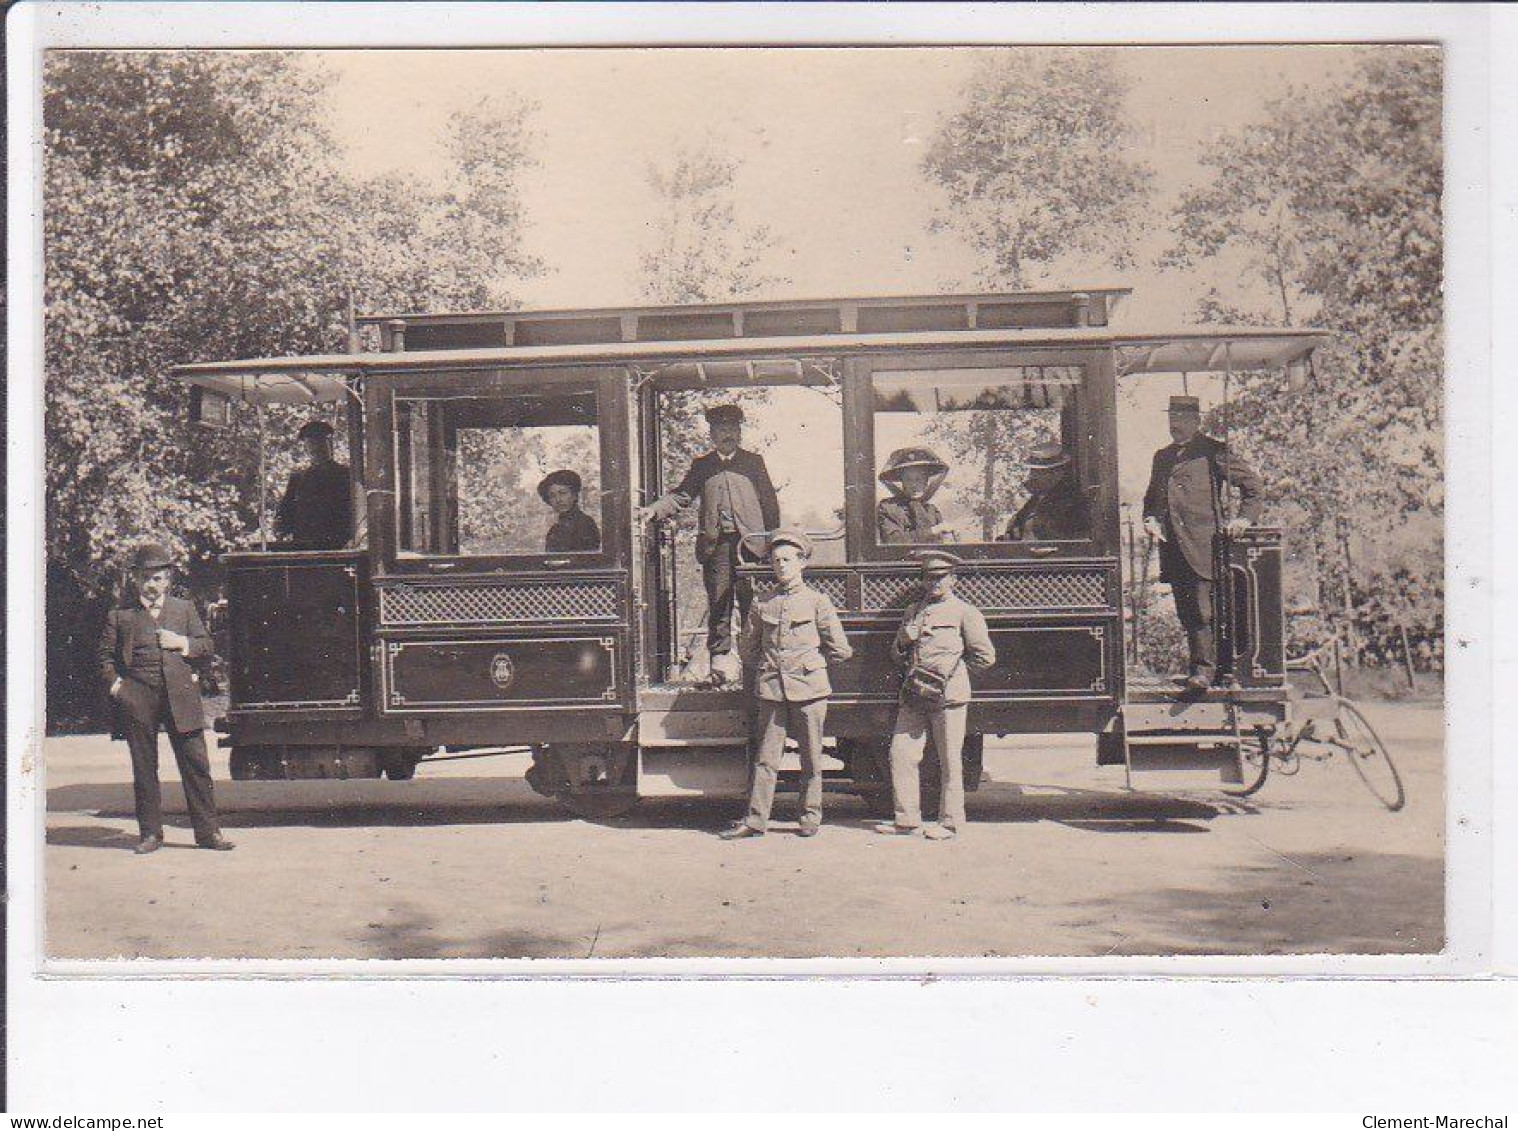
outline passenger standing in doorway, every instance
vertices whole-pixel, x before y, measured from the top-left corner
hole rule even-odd
[[[724,840],[763,835],[767,828],[787,735],[798,743],[803,779],[798,835],[808,837],[818,834],[822,819],[822,740],[830,687],[827,664],[847,661],[853,654],[831,600],[805,584],[802,571],[812,552],[811,539],[800,529],[788,528],[776,532],[770,540],[769,555],[776,586],[774,593],[751,607],[741,642],[743,668],[757,702],[756,751],[747,815],[721,834]]]
[[[1202,433],[1200,402],[1195,396],[1174,396],[1169,401],[1169,427],[1173,443],[1156,453],[1144,502],[1145,530],[1160,542],[1160,580],[1171,585],[1178,617],[1187,636],[1189,668],[1184,687],[1197,694],[1212,686],[1216,673],[1216,645],[1214,637],[1214,594],[1213,539],[1219,529],[1237,535],[1259,520],[1262,487],[1258,475],[1241,459],[1228,452],[1224,443]],[[1230,484],[1239,489],[1240,513],[1225,524],[1222,520],[1224,494]]]
[[[930,733],[940,761],[940,823],[924,831],[929,840],[953,839],[966,825],[962,755],[971,691],[969,672],[989,670],[997,658],[982,612],[954,595],[955,571],[964,563],[955,555],[941,549],[916,553],[922,569],[922,597],[908,608],[892,645],[895,656],[906,668],[889,754],[895,821],[876,826],[878,832],[911,836],[922,826],[919,768]]]
[[[292,474],[275,516],[275,535],[290,542],[289,548],[300,550],[328,550],[345,548],[353,536],[353,504],[348,467],[335,459],[333,453],[333,429],[326,421],[307,422],[298,432],[298,438],[306,447],[309,464]]]
[[[132,761],[135,806],[140,838],[135,852],[146,855],[161,847],[164,837],[158,764],[158,730],[167,730],[180,773],[197,846],[222,852],[234,847],[220,832],[204,735],[205,721],[198,685],[188,662],[212,655],[212,642],[192,602],[169,595],[173,557],[164,546],[150,542],[135,550],[132,568],[135,592],[109,615],[98,653],[103,683],[113,707],[113,736],[127,740]]]
[[[726,404],[705,411],[714,450],[696,458],[677,487],[638,512],[641,519],[665,519],[699,500],[699,524],[695,552],[702,569],[708,603],[708,650],[711,657],[713,678],[721,682],[735,681],[740,671],[733,650],[731,618],[736,604],[740,620],[746,620],[752,600],[752,585],[736,576],[745,536],[757,536],[779,527],[779,501],[763,457],[741,447],[744,416],[740,405]]]

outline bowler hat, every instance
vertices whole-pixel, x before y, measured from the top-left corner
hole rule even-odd
[[[170,550],[159,542],[145,542],[136,547],[133,553],[131,568],[135,571],[148,571],[173,566],[174,558]]]
[[[813,553],[813,543],[808,534],[801,528],[794,526],[788,526],[777,529],[769,537],[768,542],[767,553],[773,552],[776,547],[787,544],[794,546],[799,550],[804,558],[810,558]]]
[[[1201,407],[1199,398],[1192,396],[1170,396],[1167,412],[1174,414],[1201,414]]]
[[[1036,445],[1029,453],[1024,465],[1030,470],[1051,470],[1066,466],[1070,463],[1070,458],[1060,441],[1048,441]]]
[[[710,407],[705,410],[705,418],[710,425],[740,424],[744,423],[744,414],[741,406],[734,404],[724,404]]]
[[[903,470],[910,467],[922,467],[932,474],[947,472],[950,468],[932,449],[921,447],[910,447],[893,451],[888,458],[887,465],[877,476],[883,482],[891,483],[899,481]]]
[[[568,469],[559,469],[550,473],[541,480],[537,487],[537,491],[544,502],[548,502],[548,492],[551,487],[557,484],[569,487],[578,496],[582,489],[582,479],[575,471]]]
[[[302,440],[313,438],[330,439],[334,433],[333,427],[325,421],[319,420],[312,420],[302,426],[297,435],[297,439]]]
[[[915,551],[912,556],[920,563],[923,573],[934,575],[952,573],[965,564],[960,557],[948,551],[937,549]]]

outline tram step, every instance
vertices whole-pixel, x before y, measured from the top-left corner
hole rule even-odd
[[[742,746],[747,744],[747,716],[743,710],[723,710],[707,711],[674,710],[670,711],[643,711],[639,713],[638,742],[643,747],[728,746]]]
[[[1148,735],[1140,736],[1129,735],[1127,756],[1130,784],[1137,788],[1150,784],[1167,789],[1185,788],[1193,784],[1198,788],[1215,788],[1219,783],[1238,784],[1242,779],[1238,748],[1231,740],[1193,741],[1177,736]]]

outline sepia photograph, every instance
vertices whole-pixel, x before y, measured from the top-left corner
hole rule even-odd
[[[46,737],[39,743],[41,956],[139,969],[145,960],[394,960],[905,959],[1436,956],[1446,950],[1445,51],[1435,43],[1150,46],[48,49],[40,62]]]

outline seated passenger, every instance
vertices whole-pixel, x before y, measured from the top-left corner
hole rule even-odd
[[[544,552],[551,553],[598,551],[601,545],[599,528],[594,520],[580,509],[579,499],[582,488],[582,479],[574,470],[562,469],[551,472],[539,483],[537,490],[541,498],[556,511],[557,519],[546,533]]]
[[[945,540],[940,512],[929,500],[949,473],[949,466],[929,448],[903,448],[892,452],[885,468],[878,477],[892,493],[891,497],[880,500],[877,506],[877,525],[878,541],[881,545],[938,543]]]
[[[1084,540],[1090,537],[1090,510],[1087,498],[1076,478],[1072,462],[1059,441],[1049,441],[1038,445],[1032,450],[1027,461],[1029,471],[1025,484],[1030,496],[1010,521],[1004,540],[1032,540],[1045,541]]]

